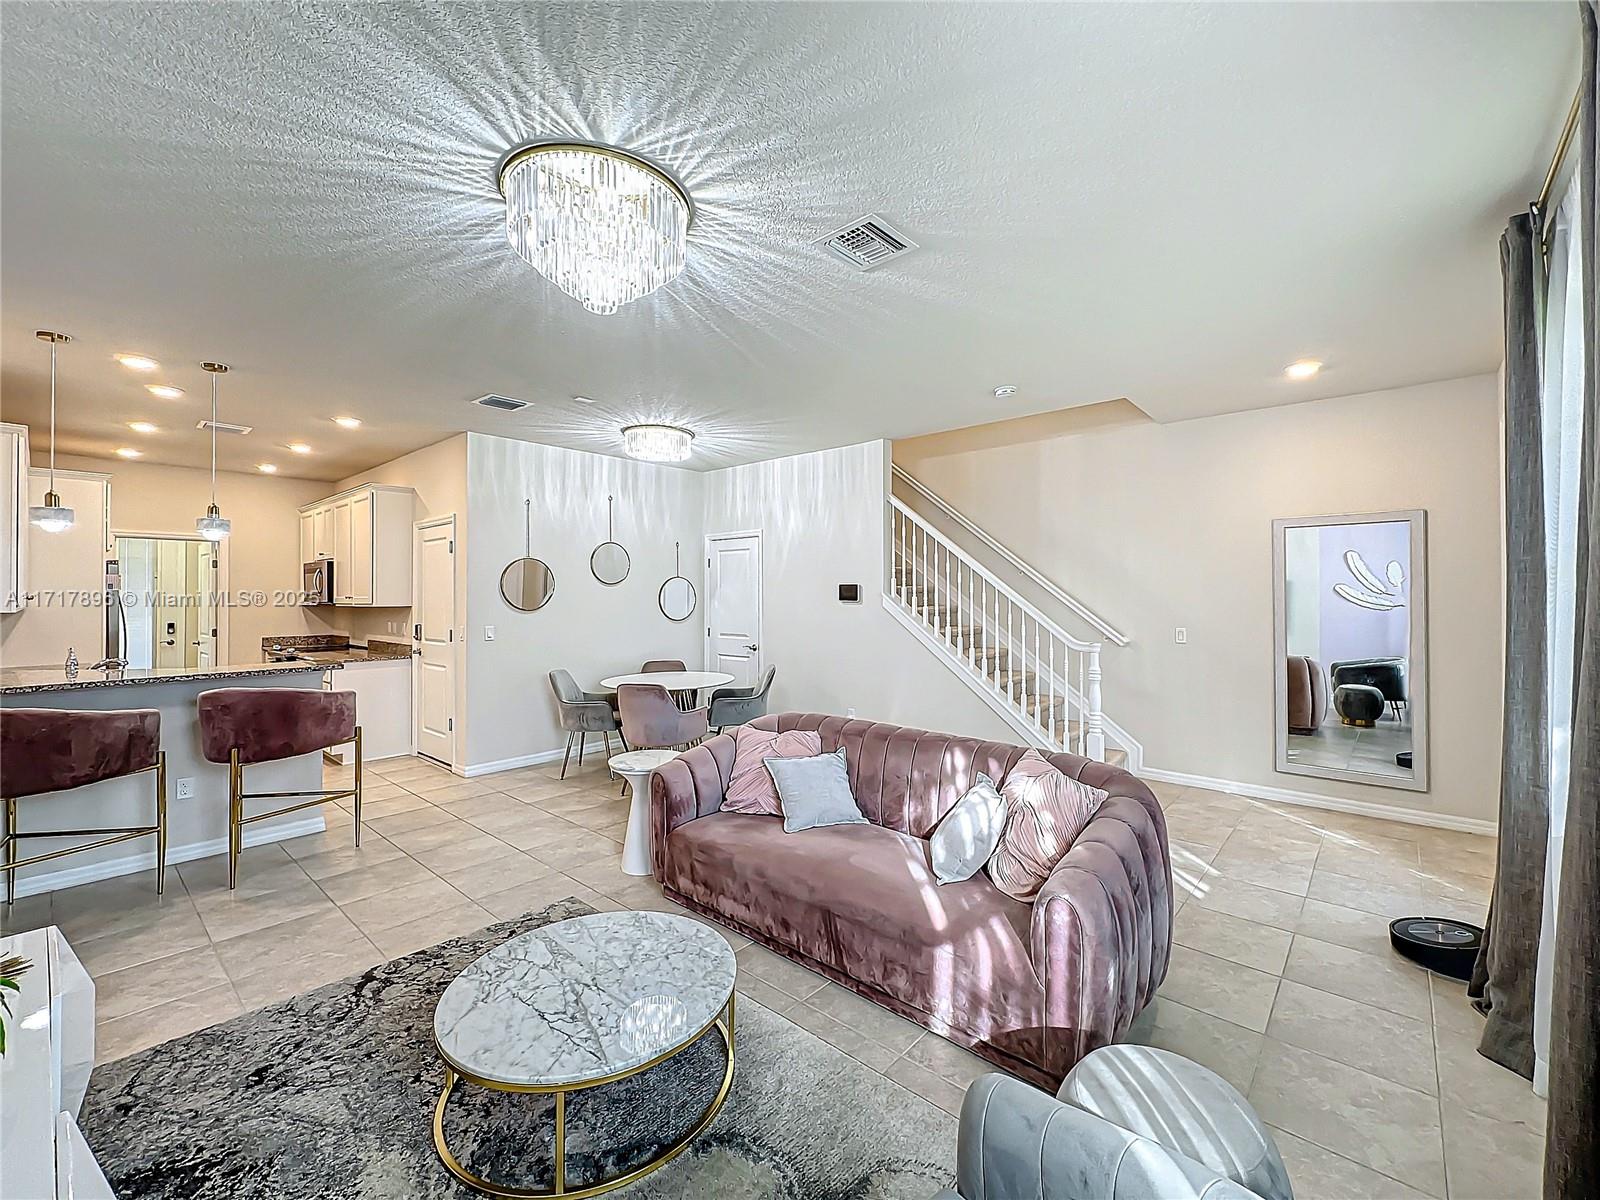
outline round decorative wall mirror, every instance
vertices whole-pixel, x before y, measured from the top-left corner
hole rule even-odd
[[[687,621],[693,613],[697,602],[697,593],[692,581],[682,576],[679,561],[679,544],[675,543],[675,574],[664,582],[659,592],[658,604],[661,611],[668,619],[677,622]]]
[[[504,569],[500,578],[500,592],[506,603],[519,611],[530,612],[543,607],[555,593],[555,575],[548,565],[531,554],[531,499],[525,501],[525,555],[509,563]]]
[[[548,565],[538,558],[524,557],[507,565],[500,578],[500,591],[505,601],[514,608],[526,612],[535,611],[548,602],[555,593],[555,577]]]
[[[612,506],[614,497],[608,495],[608,527],[607,540],[595,548],[591,555],[591,571],[598,581],[607,586],[616,586],[625,580],[630,570],[630,558],[626,548],[613,539]]]

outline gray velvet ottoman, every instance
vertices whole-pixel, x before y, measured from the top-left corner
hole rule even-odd
[[[1383,714],[1386,702],[1382,691],[1374,686],[1358,684],[1341,684],[1334,690],[1333,705],[1343,724],[1360,727],[1373,727]]]

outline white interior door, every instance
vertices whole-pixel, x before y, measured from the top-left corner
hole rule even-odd
[[[734,675],[734,686],[754,686],[762,671],[761,642],[762,584],[761,535],[759,531],[707,537],[707,669]]]
[[[205,540],[198,545],[200,601],[198,612],[198,626],[196,644],[198,648],[198,665],[202,667],[217,665],[218,622],[216,601],[219,593],[217,544]]]
[[[416,741],[417,752],[452,766],[454,762],[455,736],[453,725],[456,675],[454,538],[455,524],[453,517],[414,526],[414,643],[417,651],[414,674]]]

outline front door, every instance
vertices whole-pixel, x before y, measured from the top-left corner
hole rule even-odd
[[[758,531],[707,537],[707,669],[734,675],[734,686],[748,687],[757,684],[761,670],[761,594],[762,590],[761,537]]]
[[[416,746],[418,753],[450,766],[454,763],[455,738],[453,725],[456,676],[454,536],[454,516],[417,525],[414,531],[414,610]]]

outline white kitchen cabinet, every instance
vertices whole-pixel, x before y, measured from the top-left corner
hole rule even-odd
[[[334,562],[334,604],[344,606],[409,607],[412,603],[411,557],[415,494],[412,489],[367,485],[318,502],[300,509],[302,559],[329,558]],[[308,557],[305,553],[308,537],[312,552]]]
[[[412,716],[411,657],[373,659],[345,664],[338,670],[327,672],[325,686],[330,690],[356,693],[357,721],[362,730],[364,762],[412,754]],[[328,750],[328,756],[340,763],[353,762],[353,743]]]
[[[27,588],[29,480],[29,432],[26,426],[0,422],[0,613],[21,612]]]

